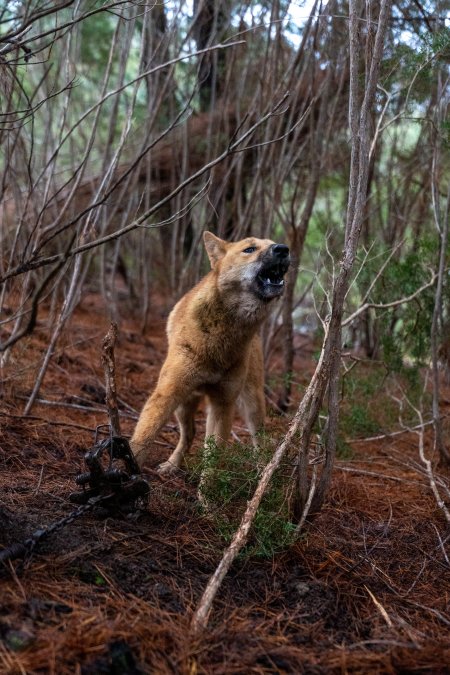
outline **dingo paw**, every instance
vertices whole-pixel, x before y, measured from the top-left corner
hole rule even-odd
[[[170,461],[166,461],[162,463],[157,467],[157,469],[158,473],[165,476],[171,476],[177,474],[179,471],[179,467],[171,462]]]

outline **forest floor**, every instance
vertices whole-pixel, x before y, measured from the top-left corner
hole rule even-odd
[[[146,470],[152,486],[148,507],[133,516],[88,513],[43,541],[30,558],[6,563],[0,573],[0,669],[1,673],[103,674],[176,673],[194,675],[198,673],[450,673],[450,533],[419,462],[417,435],[409,432],[372,441],[351,442],[350,458],[338,460],[325,506],[296,543],[269,557],[246,555],[235,562],[216,599],[208,630],[193,639],[189,631],[190,619],[205,586],[220,559],[225,543],[212,518],[204,515],[197,502],[195,480],[189,471],[175,478],[160,478],[151,467],[167,457],[178,436],[172,424],[164,429]],[[108,325],[97,296],[87,294],[72,318],[45,377],[37,403],[28,417],[22,415],[46,346],[47,328],[42,319],[33,335],[19,342],[4,373],[0,415],[0,547],[7,546],[74,510],[67,496],[76,489],[74,478],[83,467],[83,453],[92,446],[95,426],[106,422],[100,350]],[[121,416],[124,434],[131,433],[134,423],[130,410],[138,411],[155,382],[165,352],[165,311],[155,306],[152,316],[157,318],[143,336],[133,319],[121,321],[116,357],[119,398],[127,404]],[[296,366],[298,399],[314,367],[313,346],[299,337]],[[280,439],[288,418],[270,414],[267,432]],[[205,415],[199,412],[196,446],[200,447]],[[440,469],[439,478],[449,487],[449,473]],[[449,393],[445,392],[443,407],[450,408]],[[276,381],[277,359],[271,367]]]

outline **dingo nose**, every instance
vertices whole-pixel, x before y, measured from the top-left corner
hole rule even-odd
[[[272,247],[272,254],[277,257],[282,259],[288,257],[289,255],[289,247],[283,244],[274,244]]]

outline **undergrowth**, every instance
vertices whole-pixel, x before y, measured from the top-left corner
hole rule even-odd
[[[422,408],[424,415],[431,409],[431,395],[424,391],[423,373],[418,366],[403,365],[396,372],[390,371],[383,361],[368,360],[359,362],[342,376],[339,427],[336,451],[338,459],[351,459],[353,455],[351,440],[370,437],[399,430],[407,426],[411,427],[418,423],[417,415],[409,404],[404,403],[400,416],[398,399],[408,398],[413,407]],[[265,434],[259,434],[257,452],[250,443],[235,442],[226,446],[218,445],[212,437],[207,440],[201,458],[193,468],[194,478],[200,483],[199,491],[208,508],[208,514],[223,539],[229,544],[239,524],[248,501],[253,495],[260,477],[260,469],[271,458],[274,448],[270,437]],[[274,475],[254,519],[250,539],[240,556],[270,557],[290,546],[295,540],[296,525],[292,521],[292,504],[289,493],[293,490],[292,467],[285,463]],[[317,428],[316,433],[320,436],[327,432],[325,428]],[[326,418],[325,408],[321,420]]]
[[[252,497],[258,482],[260,474],[259,468],[265,464],[271,456],[273,449],[270,439],[264,434],[259,434],[259,447],[257,452],[251,444],[236,442],[225,447],[218,445],[212,437],[207,440],[200,462],[194,468],[194,473],[198,475],[200,482],[199,490],[203,499],[208,505],[208,512],[221,536],[228,543],[237,529],[248,500]],[[281,468],[274,475],[257,512],[249,540],[241,555],[245,557],[255,556],[270,557],[291,545],[295,539],[295,524],[290,521],[290,512],[287,488],[289,481]]]
[[[417,366],[402,365],[397,372],[389,372],[385,362],[368,360],[360,363],[342,377],[338,450],[338,456],[345,458],[350,457],[351,449],[347,442],[351,439],[362,438],[397,430],[403,425],[412,426],[418,423],[417,416],[408,404],[404,405],[401,418],[397,399],[407,398],[415,408],[421,408],[425,415],[431,408],[431,394],[424,390],[424,380],[422,370]]]

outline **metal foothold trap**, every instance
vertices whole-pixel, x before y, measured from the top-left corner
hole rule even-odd
[[[148,482],[142,477],[140,468],[134,457],[127,439],[120,436],[112,436],[97,444],[85,454],[85,463],[88,470],[78,475],[75,482],[82,487],[81,491],[72,493],[69,497],[70,501],[77,504],[86,504],[93,498],[104,496],[108,507],[122,507],[134,508],[138,500],[146,500],[150,490]],[[119,468],[116,464],[119,460],[122,464]],[[107,459],[107,464],[105,467],[105,459]]]

